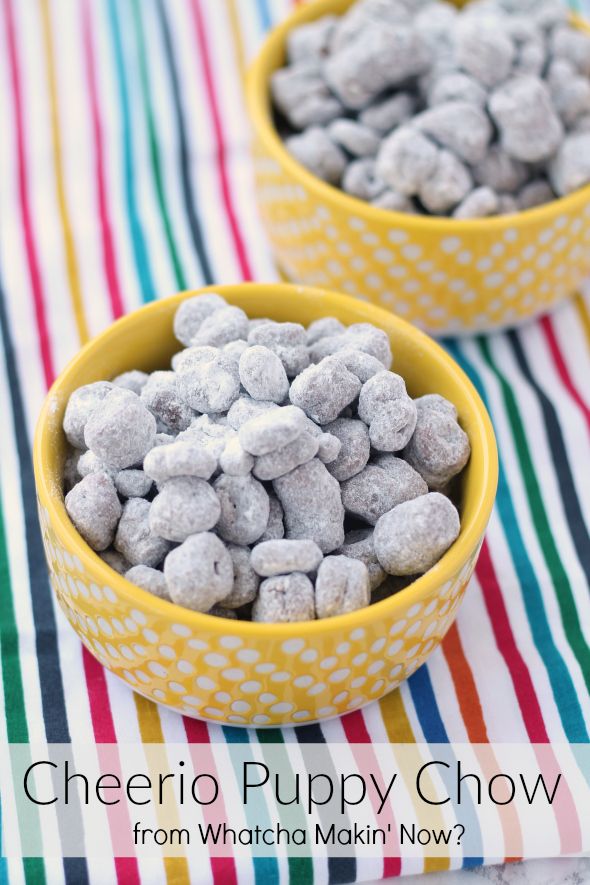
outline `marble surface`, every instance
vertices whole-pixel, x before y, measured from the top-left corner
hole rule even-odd
[[[464,870],[407,877],[403,877],[408,885],[485,885],[489,883],[493,885],[587,885],[590,881],[590,857],[578,857],[574,858],[565,858],[530,860],[520,863],[487,866],[468,871]],[[400,878],[387,880],[391,885],[400,882]]]

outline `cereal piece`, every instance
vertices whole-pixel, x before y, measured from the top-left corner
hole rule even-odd
[[[235,609],[252,602],[256,597],[260,581],[258,576],[252,566],[250,559],[250,551],[248,547],[228,544],[227,548],[232,560],[234,575],[233,588],[229,595],[223,598],[219,604],[224,608]]]
[[[181,476],[194,476],[205,480],[210,478],[217,467],[217,461],[212,452],[197,442],[185,441],[176,441],[170,444],[156,447],[147,454],[144,460],[144,472],[157,483],[162,483],[174,477]]]
[[[399,23],[408,24],[413,10],[408,9],[405,0],[358,0],[338,19],[330,44],[330,52],[339,51],[355,39],[359,32],[368,25],[375,23]]]
[[[403,378],[391,372],[384,371],[374,376],[363,385],[359,396],[358,415],[369,427],[369,435],[372,446],[380,451],[389,452],[399,451],[406,446],[414,431],[417,411],[416,406],[407,393]]]
[[[348,370],[337,355],[325,358],[316,365],[308,367],[293,380],[289,394],[292,403],[302,409],[314,421],[322,425],[335,420],[346,406],[355,400],[361,389],[361,384],[358,378]]]
[[[563,127],[556,113],[546,84],[537,77],[526,75],[511,78],[492,93],[489,103],[489,111],[499,129],[502,146],[510,155],[519,160],[532,163],[550,158],[558,148],[563,138]]]
[[[70,444],[78,449],[85,450],[87,446],[85,439],[85,427],[90,417],[113,389],[113,385],[109,382],[103,381],[98,381],[83,386],[74,391],[70,396],[65,411],[63,422],[64,432]]]
[[[339,418],[325,426],[326,430],[341,441],[341,449],[339,455],[328,467],[329,472],[340,482],[344,482],[359,473],[367,464],[370,454],[370,447],[369,432],[365,423],[361,420],[346,418]]]
[[[87,447],[101,460],[111,467],[121,469],[139,463],[153,446],[156,432],[156,420],[136,394],[124,388],[112,388],[96,410],[92,412],[85,426],[84,436]]]
[[[227,303],[224,298],[216,293],[209,292],[183,301],[177,310],[174,317],[174,335],[182,344],[188,347],[199,330],[203,322],[216,311],[227,308]]]
[[[498,194],[498,215],[506,215],[518,212],[518,205],[516,200],[511,194]]]
[[[485,186],[472,190],[453,212],[453,217],[461,219],[478,218],[488,217],[496,214],[498,207],[498,200],[497,195],[493,190]]]
[[[346,167],[346,156],[340,147],[333,142],[324,129],[318,126],[310,126],[300,134],[291,136],[285,140],[285,146],[298,161],[317,177],[331,184],[338,184]]]
[[[382,516],[375,527],[374,536],[375,551],[381,565],[390,575],[411,575],[424,573],[436,563],[456,539],[460,530],[459,516],[457,510],[448,498],[437,492],[432,492],[400,504],[389,512]]]
[[[345,327],[338,318],[327,316],[329,317],[323,317],[310,323],[306,330],[306,342],[308,346],[312,345],[323,338],[345,331]]]
[[[359,118],[360,122],[366,126],[383,134],[387,134],[410,118],[415,110],[415,97],[409,92],[399,92],[389,97],[378,101],[361,111]]]
[[[209,530],[216,524],[220,517],[221,509],[219,500],[214,490],[205,480],[190,476],[171,478],[161,485],[159,493],[152,502],[149,517],[150,527],[153,533],[170,541],[182,542],[190,535]]]
[[[590,36],[583,31],[565,24],[554,29],[550,41],[550,51],[554,57],[566,59],[575,66],[578,71],[586,77],[590,77]]]
[[[320,461],[325,464],[329,464],[335,461],[340,453],[342,444],[339,438],[330,433],[323,433],[317,437],[318,445],[317,456]]]
[[[427,2],[415,17],[414,22],[433,55],[438,55],[443,51],[447,51],[452,46],[452,36],[459,12],[453,4],[445,2]]]
[[[327,618],[351,612],[367,606],[370,600],[370,587],[368,569],[362,561],[339,555],[325,557],[318,570],[315,587],[316,614],[318,618]]]
[[[375,156],[379,148],[380,142],[379,136],[367,126],[357,121],[346,118],[340,118],[331,122],[327,128],[327,133],[332,140],[354,157],[368,157]]]
[[[130,569],[131,565],[124,556],[113,548],[108,548],[108,549],[99,553],[100,558],[108,565],[119,574],[123,575]]]
[[[399,469],[395,472],[390,469],[386,470],[375,464],[368,464],[363,470],[341,485],[342,502],[347,511],[374,526],[379,518],[398,504],[428,491],[426,485],[411,467],[406,464],[407,470]]]
[[[78,467],[79,461],[83,454],[80,449],[73,449],[67,456],[65,461],[63,477],[64,479],[64,489],[66,493],[74,487],[83,475],[79,473]]]
[[[285,532],[283,518],[283,509],[279,500],[273,495],[269,493],[269,517],[266,529],[259,539],[259,543],[265,541],[283,539]]]
[[[566,22],[568,14],[567,6],[559,0],[541,0],[541,2],[535,2],[532,11],[534,15],[536,24],[541,28],[550,31],[557,25]]]
[[[226,412],[238,396],[240,388],[238,369],[232,360],[214,347],[195,347],[190,361],[186,359],[177,369],[179,390],[185,401],[195,410],[206,413]]]
[[[546,64],[547,58],[547,53],[545,45],[541,42],[531,41],[525,43],[517,49],[517,53],[515,61],[513,65],[513,73],[518,74],[530,74],[536,76],[541,76]]]
[[[428,92],[428,103],[431,107],[449,102],[459,101],[485,108],[487,101],[487,93],[478,80],[468,74],[461,71],[450,71],[443,76],[434,80]]]
[[[376,175],[376,161],[372,158],[362,158],[349,163],[343,175],[341,186],[344,191],[360,199],[369,200],[375,199],[386,190],[386,182]],[[337,334],[335,330],[332,334]]]
[[[248,334],[249,321],[247,316],[241,308],[234,306],[227,306],[214,312],[204,319],[191,341],[191,346],[206,346],[221,347],[230,342],[239,339],[245,339]]]
[[[455,56],[461,68],[488,87],[493,87],[505,80],[510,72],[515,55],[515,45],[502,27],[485,27],[477,16],[459,16],[455,30]]]
[[[579,133],[586,133],[590,131],[590,113],[581,116],[577,119],[572,127],[572,132]]]
[[[227,425],[225,417],[214,414],[213,416],[203,415],[193,420],[190,427],[177,436],[177,441],[194,443],[208,450],[213,456],[217,462],[230,438],[235,435],[235,431]]]
[[[398,503],[428,493],[428,485],[416,470],[402,458],[396,456],[390,453],[378,453],[375,457],[373,463],[385,471],[395,482],[398,488]],[[442,405],[433,408],[445,409]]]
[[[92,549],[102,551],[111,545],[121,513],[121,506],[112,479],[104,472],[90,474],[77,483],[65,498],[65,506],[68,514],[77,530]]]
[[[537,179],[524,186],[517,196],[517,205],[519,210],[522,211],[546,204],[556,198],[554,193],[551,187],[547,181],[543,179]]]
[[[383,371],[383,363],[371,354],[352,348],[337,351],[338,358],[344,363],[348,370],[354,374],[363,383],[379,372]]]
[[[417,420],[414,432],[403,454],[408,463],[421,475],[431,490],[442,489],[450,479],[461,471],[469,459],[470,445],[468,436],[451,413],[442,408],[434,408],[422,405],[417,402]]]
[[[480,185],[486,186],[495,191],[501,191],[509,193],[513,193],[523,186],[527,179],[528,173],[524,164],[510,156],[500,144],[494,144],[480,163],[476,164],[473,169],[474,180]]]
[[[431,140],[411,125],[405,125],[396,130],[382,142],[377,158],[376,172],[378,176],[400,194],[410,196],[417,194],[423,184],[436,169],[438,150]]]
[[[144,498],[149,492],[153,484],[152,478],[145,473],[143,469],[133,469],[127,468],[117,473],[114,478],[114,483],[117,490],[120,495],[127,498],[136,497]]]
[[[77,470],[79,477],[85,477],[92,473],[98,473],[103,472],[108,474],[113,480],[118,471],[110,467],[89,450],[87,450],[80,455],[77,462]]]
[[[131,582],[161,599],[171,601],[165,577],[162,571],[140,564],[132,567],[125,573],[125,578]]]
[[[369,354],[379,360],[386,369],[390,368],[392,360],[389,338],[384,331],[368,323],[358,323],[350,326],[342,333],[323,338],[310,348],[310,355],[313,362],[320,362],[324,357],[344,351],[357,350]],[[347,357],[343,357],[346,363]]]
[[[415,28],[400,23],[394,27],[389,27],[380,21],[367,23],[344,47],[333,52],[324,63],[323,70],[326,82],[346,107],[356,110],[364,108],[388,87],[395,86],[424,71],[428,65],[428,54],[426,45]]]
[[[254,466],[255,460],[253,456],[244,450],[237,436],[233,436],[227,442],[219,458],[219,465],[221,470],[228,475],[239,476],[245,476],[249,474]]]
[[[290,30],[287,36],[287,56],[290,63],[294,64],[309,59],[320,58],[327,54],[330,40],[338,19],[333,15],[326,15],[311,22],[300,25]]]
[[[410,198],[398,193],[392,189],[387,189],[377,197],[371,200],[372,205],[385,210],[399,212],[404,212],[408,214],[417,214],[417,208],[415,204]]]
[[[194,416],[193,411],[183,398],[178,383],[178,375],[172,371],[156,371],[151,374],[141,390],[141,400],[153,415],[174,431],[180,431],[186,429]]]
[[[297,323],[268,321],[251,328],[248,337],[248,344],[253,345],[261,345],[265,346],[275,353],[281,360],[289,378],[294,377],[309,365],[309,356],[306,344],[306,332],[303,326]]]
[[[239,427],[238,436],[241,444],[246,451],[256,456],[264,455],[282,448],[298,437],[305,429],[305,415],[303,411],[294,405],[267,410],[253,417]]]
[[[170,596],[174,603],[196,611],[207,612],[231,593],[233,585],[233,566],[230,554],[221,540],[214,533],[206,532],[193,535],[168,554],[164,563],[164,572]]]
[[[314,459],[273,481],[273,488],[283,507],[286,532],[286,537],[290,539],[310,539],[316,542],[325,555],[343,544],[344,534],[344,513],[339,484],[319,460]]]
[[[549,168],[550,179],[554,189],[559,196],[564,196],[590,183],[590,133],[586,132],[568,134],[551,162]]]
[[[463,200],[469,194],[474,184],[468,168],[451,152],[446,150],[440,150],[437,159],[437,164],[433,173],[422,185],[419,196],[425,207],[433,214],[445,214]]]
[[[258,594],[252,609],[252,620],[256,622],[281,623],[313,620],[315,616],[315,598],[313,585],[306,575],[299,573],[289,574],[268,578],[261,583]]]
[[[215,480],[213,487],[219,500],[221,512],[217,526],[217,532],[225,540],[240,545],[247,545],[256,542],[266,529],[269,517],[270,508],[268,495],[261,483],[250,476],[230,476],[223,474]]]
[[[294,65],[275,70],[270,79],[271,92],[275,105],[293,127],[297,129],[324,124],[342,114],[342,104],[330,91],[322,76],[319,60],[313,58],[303,60]]]
[[[169,541],[155,534],[150,527],[150,516],[151,504],[143,498],[130,498],[124,505],[114,541],[114,547],[133,565],[141,564],[154,567],[160,564],[171,547]]]
[[[266,402],[254,400],[250,396],[242,395],[233,403],[227,413],[227,417],[228,425],[236,431],[251,418],[264,413],[269,410],[278,408],[277,404],[273,402]]]
[[[271,540],[260,543],[252,549],[250,560],[252,567],[257,574],[263,577],[268,577],[295,572],[309,573],[316,570],[320,564],[323,558],[322,552],[315,542],[308,540]]]
[[[338,552],[342,555],[363,562],[367,569],[371,591],[375,590],[386,580],[386,573],[379,563],[374,549],[373,534],[372,528],[354,530],[346,534],[344,543]]]
[[[299,436],[284,446],[269,453],[256,457],[253,469],[254,476],[261,481],[267,481],[275,479],[289,472],[298,466],[305,463],[315,457],[319,449],[319,439],[304,430]]]
[[[471,164],[479,163],[486,154],[492,135],[492,128],[488,116],[479,106],[463,101],[450,101],[426,110],[413,119],[412,124],[465,162]]]
[[[237,339],[232,341],[223,346],[222,350],[223,354],[238,366],[239,366],[239,361],[242,354],[249,346],[245,339]]]
[[[578,75],[552,90],[553,103],[563,122],[567,128],[572,127],[578,118],[590,112],[590,82],[587,77]]]
[[[262,345],[254,345],[248,347],[242,354],[239,361],[239,376],[242,385],[253,399],[279,403],[283,402],[289,391],[289,382],[283,364],[277,355],[268,348]]]
[[[148,382],[149,375],[145,372],[137,370],[132,370],[121,374],[112,379],[113,386],[125,388],[130,390],[139,396],[144,386]]]

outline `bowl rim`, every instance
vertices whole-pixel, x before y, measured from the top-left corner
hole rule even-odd
[[[378,207],[351,195],[315,176],[293,157],[286,148],[273,123],[269,98],[268,77],[271,56],[279,49],[283,49],[288,32],[295,26],[309,22],[350,4],[355,0],[314,0],[314,2],[299,5],[268,34],[246,73],[245,95],[255,135],[261,139],[269,153],[285,167],[287,173],[313,193],[317,199],[332,202],[343,212],[372,219],[383,224],[406,226],[410,229],[446,232],[450,235],[463,233],[469,229],[481,232],[485,229],[493,231],[504,228],[522,227],[531,222],[540,223],[564,212],[575,212],[590,199],[590,184],[540,206],[508,214],[476,219],[458,219],[441,216],[414,215]],[[577,27],[590,32],[590,22],[578,13],[570,12],[568,17]]]
[[[483,535],[494,504],[498,475],[498,457],[495,437],[490,418],[477,390],[464,372],[439,344],[423,332],[389,311],[332,291],[286,283],[261,283],[250,282],[232,285],[210,286],[181,292],[147,304],[119,319],[85,345],[70,361],[56,379],[46,396],[35,429],[33,455],[36,489],[40,505],[48,510],[50,526],[60,541],[79,558],[86,570],[110,587],[132,607],[150,609],[154,615],[189,626],[196,631],[223,634],[230,632],[250,637],[285,639],[300,634],[302,630],[315,636],[361,627],[379,617],[389,617],[428,597],[462,569]],[[109,566],[82,538],[67,515],[62,494],[56,495],[55,480],[50,474],[47,463],[52,431],[49,422],[54,409],[55,399],[94,350],[100,350],[109,342],[114,330],[120,333],[128,326],[131,331],[139,315],[170,315],[175,307],[187,298],[213,291],[229,298],[238,290],[240,295],[257,292],[283,298],[295,295],[300,299],[321,300],[326,306],[326,315],[337,314],[339,304],[361,305],[365,320],[386,329],[394,327],[419,350],[426,350],[436,357],[441,366],[464,390],[470,403],[471,442],[481,447],[482,471],[476,486],[476,500],[470,520],[463,524],[458,538],[435,566],[401,591],[381,601],[346,614],[312,621],[268,624],[237,620],[229,622],[223,618],[191,610],[159,598],[129,581]]]

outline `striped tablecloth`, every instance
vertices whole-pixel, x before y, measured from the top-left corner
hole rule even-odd
[[[82,343],[123,313],[181,288],[246,279],[273,280],[275,273],[256,214],[248,149],[248,130],[241,90],[243,69],[268,28],[288,12],[287,0],[0,0],[0,419],[0,664],[0,741],[199,742],[206,760],[208,742],[264,741],[269,734],[217,727],[173,715],[133,693],[105,671],[86,652],[52,601],[41,545],[31,464],[31,439],[36,416],[48,385]],[[457,621],[439,651],[398,690],[380,702],[335,722],[272,733],[272,739],[286,743],[314,741],[587,741],[589,730],[590,540],[590,300],[581,295],[556,313],[522,330],[448,345],[473,380],[492,413],[501,453],[499,496],[475,576]],[[345,882],[415,871],[418,865],[320,858],[289,863],[269,858],[238,866],[232,859],[214,860],[207,871],[177,859],[155,865],[105,857],[100,863],[79,858],[58,863],[36,859],[0,861],[0,882],[67,883],[255,882]],[[446,869],[446,861],[427,865]]]

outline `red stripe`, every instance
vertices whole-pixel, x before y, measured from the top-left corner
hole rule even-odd
[[[472,743],[485,743],[489,741],[480,700],[472,670],[465,655],[456,623],[454,623],[449,630],[442,644],[443,652],[447,661],[461,712],[466,728],[469,739]]]
[[[575,386],[560,349],[552,322],[549,317],[543,317],[540,322],[542,328],[555,364],[560,379],[570,395],[582,412],[589,426],[590,426],[590,409],[580,394]]]
[[[202,65],[206,93],[212,120],[218,160],[218,169],[223,203],[229,224],[242,278],[246,280],[252,280],[252,274],[244,242],[239,227],[230,191],[227,169],[225,143],[222,122],[213,77],[208,45],[203,19],[200,7],[199,0],[191,0],[190,5],[193,17],[198,52]]]
[[[6,30],[13,105],[15,123],[14,127],[17,159],[17,176],[21,218],[36,320],[39,340],[39,348],[46,386],[50,386],[55,376],[44,303],[44,298],[36,242],[30,208],[28,182],[26,169],[25,130],[21,83],[13,14],[11,0],[3,0],[4,15],[6,20]]]
[[[516,644],[509,620],[504,600],[492,562],[487,542],[484,540],[476,569],[478,578],[481,585],[485,604],[498,648],[507,665],[529,738],[534,743],[544,743],[549,741],[542,714],[530,674],[523,658]]]
[[[124,312],[111,225],[104,168],[104,143],[96,77],[96,61],[92,29],[91,11],[88,0],[84,0],[82,7],[82,35],[86,65],[86,76],[94,139],[95,155],[95,167],[97,194],[97,206],[102,238],[103,261],[110,299],[113,318],[119,318]]]

